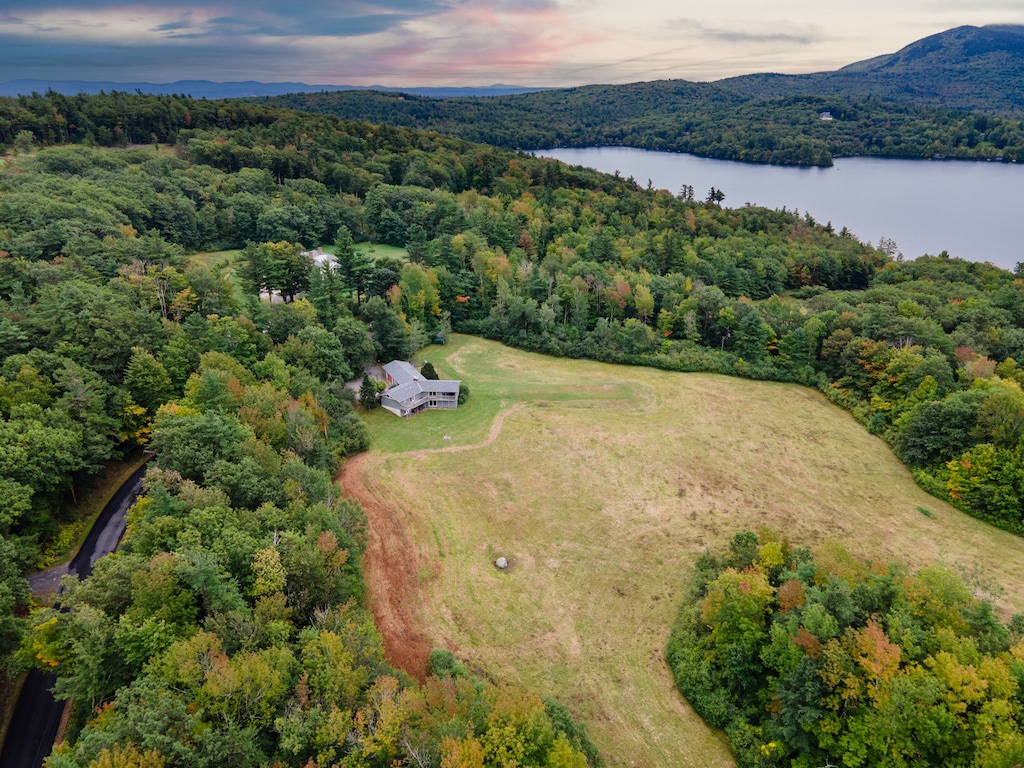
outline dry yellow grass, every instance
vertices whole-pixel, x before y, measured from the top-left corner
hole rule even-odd
[[[420,567],[419,624],[436,646],[450,648],[482,673],[562,700],[584,723],[611,766],[732,766],[723,738],[706,727],[677,693],[664,660],[664,648],[695,556],[708,547],[722,547],[736,531],[767,526],[783,531],[799,546],[837,539],[857,555],[921,565],[938,560],[981,567],[1007,590],[998,603],[1004,611],[1024,609],[1024,541],[963,515],[921,491],[887,447],[814,391],[794,386],[547,358],[458,335],[446,348],[430,348],[428,356],[443,374],[460,376],[472,389],[471,400],[455,414],[434,412],[404,420],[376,415],[370,420],[376,447],[365,460],[378,499],[403,526],[417,550]],[[492,566],[499,554],[513,560],[507,573]],[[488,441],[496,413],[505,417]]]

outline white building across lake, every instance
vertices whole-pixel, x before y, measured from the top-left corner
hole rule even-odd
[[[381,394],[380,403],[382,407],[402,417],[427,409],[456,409],[458,404],[458,395],[461,382],[457,380],[434,380],[425,378],[416,368],[406,361],[393,361],[383,366],[386,382],[390,387]]]

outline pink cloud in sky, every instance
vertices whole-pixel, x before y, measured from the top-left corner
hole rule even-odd
[[[581,27],[573,15],[552,4],[520,6],[495,2],[485,2],[457,6],[446,12],[408,25],[401,43],[376,52],[372,57],[380,72],[403,72],[407,82],[410,71],[432,78],[443,72],[451,84],[485,81],[489,78],[537,83],[557,71],[566,58],[602,42],[605,36]]]

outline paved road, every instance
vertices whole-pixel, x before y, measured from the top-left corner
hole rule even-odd
[[[69,563],[64,563],[28,577],[29,587],[34,597],[41,598],[45,595],[51,595],[56,593],[60,586],[60,582],[64,575],[69,574]]]
[[[372,379],[376,379],[381,381],[385,381],[385,375],[382,367],[375,363],[368,366],[364,369],[364,373],[368,374]],[[362,374],[358,377],[346,382],[345,386],[354,392],[358,398],[362,382]]]
[[[40,768],[53,746],[64,706],[63,702],[57,703],[50,692],[56,681],[55,676],[32,669],[22,689],[0,757],[0,765],[4,768]],[[91,529],[80,551],[70,563],[69,572],[83,578],[91,574],[96,561],[101,557],[115,550],[125,530],[125,513],[142,491],[141,483],[145,470],[143,466],[125,482],[106,506]]]

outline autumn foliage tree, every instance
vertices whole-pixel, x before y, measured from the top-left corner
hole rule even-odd
[[[990,744],[994,738],[1008,745],[1023,743],[1019,680],[1023,671],[1024,644],[993,617],[991,605],[973,594],[956,573],[936,565],[911,574],[905,567],[858,561],[837,545],[824,546],[815,554],[794,548],[775,534],[766,533],[737,535],[728,554],[702,558],[693,592],[683,607],[669,643],[668,658],[681,690],[708,723],[725,729],[741,766],[933,766],[996,766]]]

